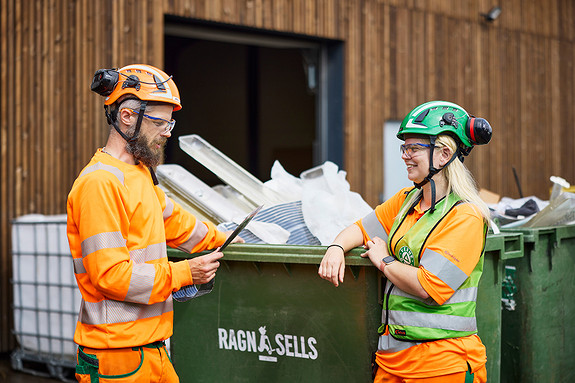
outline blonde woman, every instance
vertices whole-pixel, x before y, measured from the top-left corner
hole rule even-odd
[[[477,334],[475,314],[477,290],[483,266],[483,255],[489,217],[488,208],[479,197],[474,180],[462,161],[475,145],[488,144],[492,131],[486,120],[470,116],[458,105],[443,101],[432,101],[416,107],[404,118],[397,136],[405,142],[401,147],[401,154],[407,168],[408,177],[416,187],[404,188],[365,217],[342,231],[328,248],[319,268],[318,275],[337,286],[343,282],[345,263],[344,254],[353,248],[362,245],[367,249],[363,256],[368,257],[387,278],[376,360],[375,382],[486,382],[486,350]]]

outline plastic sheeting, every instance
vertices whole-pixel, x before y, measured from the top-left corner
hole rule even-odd
[[[271,179],[263,183],[199,136],[195,135],[179,136],[180,148],[221,179],[225,184],[211,188],[179,165],[160,165],[157,172],[161,185],[183,200],[184,204],[200,211],[210,218],[212,222],[219,224],[221,230],[229,230],[237,227],[237,221],[257,205],[263,204],[264,208],[247,227],[241,235],[247,243],[291,244],[296,245],[325,245],[331,243],[340,231],[371,212],[372,208],[358,194],[351,191],[345,172],[329,161],[303,172],[299,177],[289,174],[277,160],[273,165],[271,171]]]

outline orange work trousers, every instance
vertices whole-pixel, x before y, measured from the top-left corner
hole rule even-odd
[[[380,368],[378,368],[374,381],[374,383],[483,383],[487,382],[485,365],[473,374],[467,372],[463,372],[427,378],[404,378],[391,374]]]
[[[156,342],[148,345],[130,348],[112,349],[94,349],[86,347],[79,347],[77,355],[76,378],[80,383],[115,383],[148,382],[153,383],[179,383],[179,379],[175,371],[163,342]]]

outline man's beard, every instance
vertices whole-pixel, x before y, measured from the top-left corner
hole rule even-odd
[[[147,138],[140,134],[135,141],[128,142],[125,149],[138,161],[149,167],[157,167],[161,163],[164,158],[164,149],[167,139],[163,137],[152,142],[148,142]],[[158,144],[160,147],[154,150],[154,149]]]

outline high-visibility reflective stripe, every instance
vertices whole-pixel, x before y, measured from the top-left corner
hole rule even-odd
[[[73,262],[74,272],[76,274],[81,274],[86,273],[85,266],[84,268],[83,262],[83,258],[73,258]]]
[[[476,300],[478,288],[474,287],[470,287],[464,289],[456,290],[452,296],[444,303],[444,305],[451,304],[469,302],[475,302]],[[395,287],[392,291],[391,295],[393,295],[412,299],[417,300],[427,305],[434,306],[438,306],[438,303],[433,300],[433,298],[422,299],[422,298],[409,294]]]
[[[419,327],[432,328],[456,331],[477,331],[476,317],[465,317],[450,315],[398,311],[390,310],[389,315],[389,323],[395,325]]]
[[[133,264],[129,288],[125,298],[126,301],[145,304],[149,302],[153,287],[155,275],[155,269],[154,265],[144,263],[144,264]]]
[[[465,273],[448,259],[439,253],[428,249],[426,249],[422,255],[420,264],[428,271],[436,276],[454,290],[458,289],[469,276]]]
[[[159,316],[165,313],[173,311],[173,303],[171,295],[165,302],[161,302],[151,305],[143,305],[135,303],[115,301],[113,300],[105,300],[98,302],[87,302],[82,300],[79,317],[79,321],[84,324],[91,325],[111,324],[137,321],[137,320]]]
[[[372,212],[365,216],[362,220],[362,224],[367,233],[371,239],[378,237],[387,242],[388,235],[382,225],[379,221],[374,210]]]
[[[378,342],[378,351],[382,351],[384,352],[391,353],[401,351],[417,345],[421,344],[421,342],[406,341],[398,340],[394,338],[390,335],[380,335]]]
[[[116,176],[122,185],[124,185],[124,176],[123,172],[119,169],[113,166],[101,163],[102,162],[100,162],[95,163],[95,164],[85,168],[82,172],[78,178],[86,175],[92,172],[99,170],[104,170],[109,172]]]
[[[173,212],[174,208],[174,204],[171,199],[170,199],[166,196],[165,195],[166,205],[166,206],[163,212],[163,219],[165,220],[171,216]]]
[[[112,248],[125,247],[126,245],[126,241],[123,237],[120,231],[116,232],[106,232],[97,234],[87,238],[81,243],[82,257],[85,257],[90,254],[94,252],[99,250]]]
[[[154,244],[142,249],[131,250],[129,253],[132,260],[136,263],[145,263],[149,261],[161,259],[167,257],[166,242],[161,242],[163,243]]]
[[[188,252],[192,252],[191,251],[197,244],[201,242],[208,232],[208,228],[207,225],[200,221],[196,221],[196,224],[188,240],[181,244],[178,249]]]

